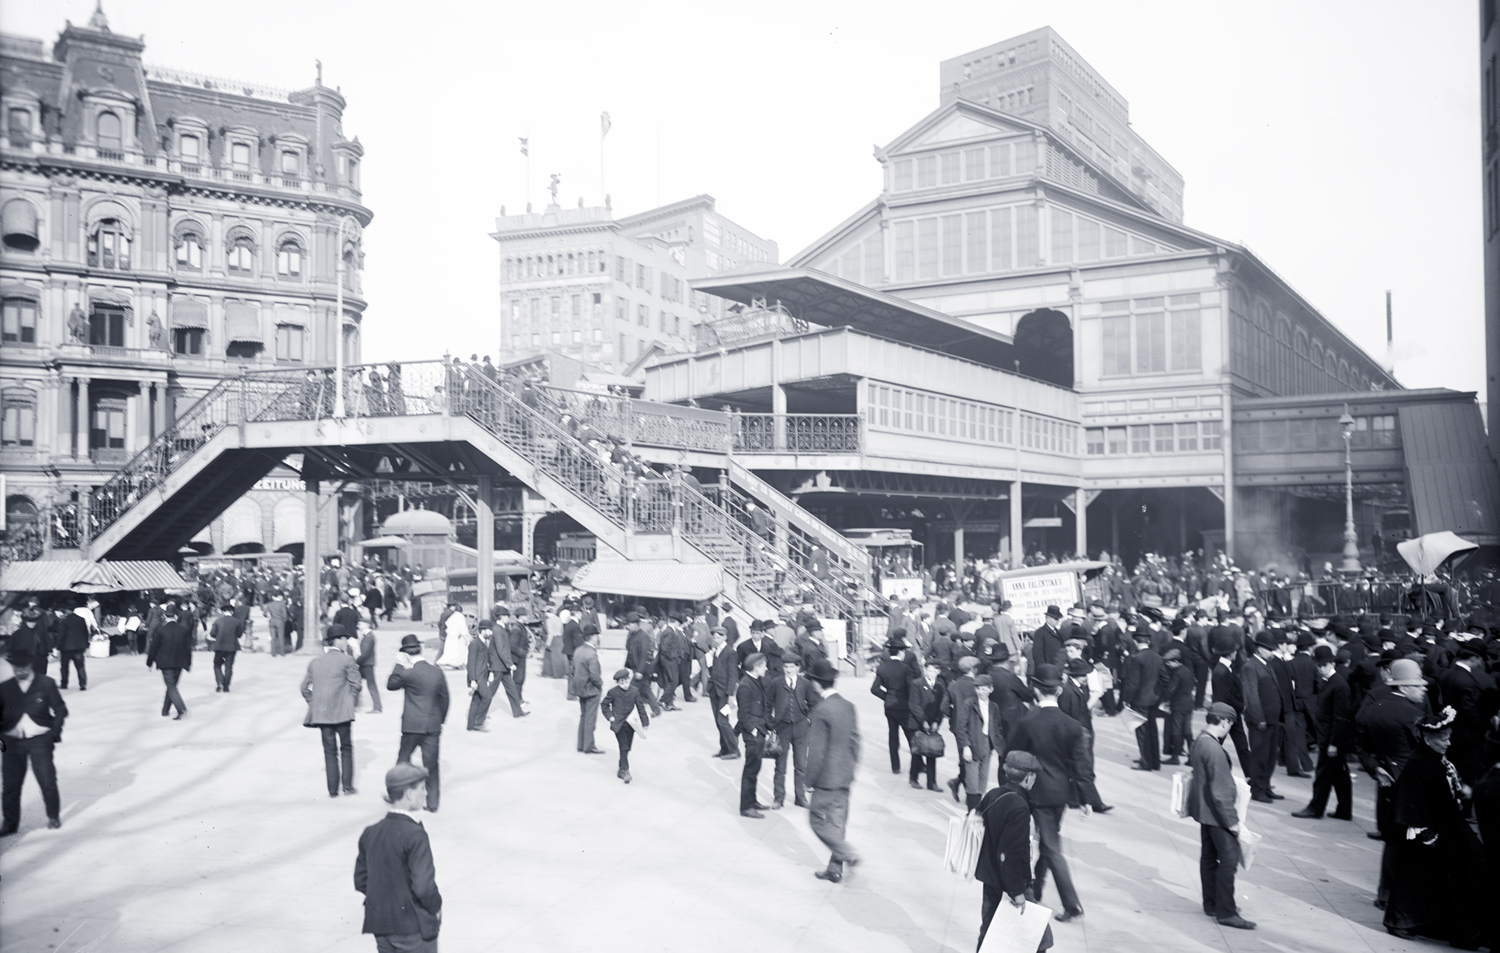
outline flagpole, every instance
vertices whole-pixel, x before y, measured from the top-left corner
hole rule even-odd
[[[605,163],[605,139],[612,126],[612,122],[608,111],[603,111],[601,115],[600,162],[601,203],[605,202],[603,197],[607,195],[606,186]]]

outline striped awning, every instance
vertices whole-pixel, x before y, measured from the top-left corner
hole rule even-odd
[[[10,563],[0,575],[0,592],[37,592],[68,591],[80,593],[95,593],[149,590],[188,591],[192,588],[164,561],[124,561],[45,560]]]
[[[173,296],[172,303],[171,321],[174,328],[186,328],[209,329],[209,314],[207,302],[196,298],[184,296]]]
[[[621,560],[612,559],[592,562],[575,572],[572,584],[574,589],[589,592],[696,601],[713,598],[723,591],[723,577],[721,568],[713,564],[685,564],[670,560]]]
[[[113,288],[98,286],[90,286],[87,291],[87,296],[91,303],[96,303],[116,306],[128,309],[133,309],[133,298],[128,292]]]
[[[310,314],[307,308],[284,304],[277,304],[274,309],[275,323],[281,325],[309,326],[310,322]]]
[[[226,335],[229,342],[253,343],[264,344],[264,339],[261,331],[258,307],[247,302],[231,301],[225,304]]]
[[[11,246],[33,249],[38,241],[38,216],[33,206],[27,201],[17,199],[6,203],[0,215],[0,232]]]

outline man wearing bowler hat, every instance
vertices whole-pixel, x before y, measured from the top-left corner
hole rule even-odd
[[[423,659],[420,639],[414,633],[403,636],[395,665],[386,685],[389,691],[405,691],[398,761],[409,765],[413,751],[420,747],[427,775],[426,794],[426,807],[429,812],[437,812],[439,805],[439,744],[441,732],[449,707],[449,694],[445,676],[438,667]]]
[[[1037,824],[1039,854],[1034,873],[1034,895],[1039,902],[1045,888],[1046,873],[1050,869],[1054,877],[1063,908],[1055,917],[1060,922],[1069,922],[1082,916],[1084,912],[1063,853],[1060,835],[1061,820],[1067,805],[1076,801],[1075,789],[1095,780],[1088,760],[1087,741],[1083,728],[1058,708],[1063,676],[1056,665],[1041,664],[1031,677],[1037,698],[1037,708],[1018,725],[1010,741],[1011,751],[1026,751],[1035,756],[1040,765],[1037,781],[1031,792],[1032,811]]]
[[[33,657],[36,674],[40,676],[47,676],[48,656],[52,648],[48,621],[42,610],[39,599],[35,596],[30,596],[25,599],[21,613],[21,622],[11,634],[8,646],[10,652],[27,652]]]
[[[821,699],[812,712],[809,733],[807,781],[811,789],[809,808],[810,826],[815,834],[832,852],[826,869],[814,873],[817,878],[838,884],[843,878],[845,866],[852,867],[859,863],[859,857],[845,839],[848,815],[850,791],[859,755],[859,736],[855,706],[835,689],[837,674],[831,663],[823,658],[811,664],[808,676],[817,686]]]
[[[64,724],[68,711],[55,681],[34,671],[34,659],[23,650],[10,653],[9,660],[14,672],[0,684],[0,749],[0,774],[3,778],[3,792],[0,796],[3,813],[0,837],[16,833],[19,827],[22,788],[29,764],[41,789],[49,828],[61,828],[59,793],[53,755],[55,745],[61,742]]]
[[[1064,662],[1063,635],[1061,631],[1062,613],[1057,605],[1048,605],[1043,624],[1032,633],[1031,668],[1044,664],[1060,665]]]
[[[1138,627],[1133,633],[1136,651],[1125,659],[1123,667],[1123,702],[1146,720],[1134,730],[1139,756],[1132,767],[1136,770],[1157,771],[1160,767],[1158,723],[1159,718],[1164,661],[1150,646],[1152,635],[1148,629]]]
[[[1352,786],[1347,760],[1353,739],[1353,717],[1350,688],[1345,677],[1336,664],[1337,658],[1328,646],[1315,646],[1311,656],[1319,681],[1314,701],[1316,712],[1315,726],[1318,749],[1318,759],[1314,778],[1312,799],[1308,805],[1291,816],[1301,818],[1322,818],[1330,793],[1336,793],[1337,803],[1333,818],[1344,820],[1352,820]]]
[[[354,888],[365,896],[362,932],[375,935],[377,953],[436,953],[443,901],[435,880],[435,867],[428,835],[416,814],[427,793],[428,770],[408,763],[398,763],[385,774],[386,800],[392,807],[382,820],[366,828],[359,839],[359,849],[354,874]]]
[[[1241,675],[1245,706],[1244,715],[1249,735],[1250,757],[1246,772],[1254,801],[1269,803],[1281,798],[1272,792],[1271,778],[1276,766],[1282,708],[1281,690],[1276,677],[1268,665],[1278,646],[1278,640],[1272,631],[1263,630],[1255,636],[1255,654],[1246,659]]]

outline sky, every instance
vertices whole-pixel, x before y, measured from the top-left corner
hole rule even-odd
[[[1385,354],[1384,292],[1394,294],[1396,373],[1403,386],[1481,389],[1484,381],[1478,14],[1473,2],[1412,3],[1407,0],[1258,0],[1254,3],[1154,0],[902,3],[843,0],[730,4],[639,2],[373,4],[340,0],[262,0],[249,7],[180,0],[105,0],[113,31],[146,37],[146,63],[288,88],[312,85],[315,59],[348,100],[343,129],[364,144],[363,197],[375,220],[365,234],[366,360],[494,350],[497,337],[499,275],[494,216],[545,204],[549,174],[561,174],[561,205],[598,204],[607,190],[617,217],[706,192],[722,214],[777,244],[785,261],[875,197],[881,184],[873,151],[937,108],[939,61],[1042,26],[1052,25],[1129,103],[1133,127],[1185,177],[1185,224],[1248,247],[1378,360]],[[6,0],[0,22],[4,32],[54,40],[65,19],[86,23],[93,0]],[[612,116],[601,174],[600,115]],[[522,135],[530,140],[530,164],[518,151]]]

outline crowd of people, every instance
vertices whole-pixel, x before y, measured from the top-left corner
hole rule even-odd
[[[1295,819],[1352,819],[1354,765],[1374,780],[1376,837],[1384,843],[1376,901],[1391,935],[1440,939],[1467,950],[1492,945],[1500,920],[1483,902],[1500,864],[1500,693],[1494,677],[1500,645],[1478,598],[1432,619],[1356,607],[1344,614],[1310,614],[1242,586],[1229,566],[1198,577],[1183,576],[1185,561],[1162,560],[1117,582],[1095,582],[1084,602],[1047,608],[1043,624],[1029,631],[1017,624],[1007,601],[915,601],[893,606],[868,685],[885,715],[889,767],[915,791],[948,796],[984,822],[973,875],[983,883],[981,942],[995,917],[1044,901],[1049,877],[1058,892],[1054,922],[1070,923],[1085,913],[1060,837],[1068,809],[1109,814],[1095,778],[1095,718],[1123,718],[1133,727],[1139,772],[1187,765],[1180,812],[1200,823],[1203,911],[1225,927],[1254,929],[1235,903],[1234,876],[1249,846],[1244,801],[1280,805],[1276,773],[1312,779],[1310,801],[1285,806]],[[862,859],[846,838],[852,784],[859,772],[859,729],[853,705],[839,694],[838,650],[812,612],[789,607],[775,618],[747,622],[724,603],[675,604],[668,608],[565,594],[536,620],[499,606],[493,619],[474,620],[453,604],[439,617],[436,655],[408,634],[383,688],[404,695],[398,762],[386,779],[392,814],[361,838],[358,882],[367,895],[367,929],[405,930],[417,921],[388,913],[392,895],[421,913],[410,949],[435,938],[441,903],[431,871],[389,865],[425,848],[415,810],[440,807],[440,736],[451,703],[446,670],[463,671],[467,730],[486,731],[492,699],[504,691],[513,718],[527,717],[526,673],[535,653],[544,677],[562,679],[579,708],[576,751],[599,756],[598,716],[615,739],[617,779],[631,784],[634,742],[662,718],[706,697],[717,743],[707,757],[740,762],[739,815],[754,821],[793,802],[831,853],[818,878],[839,884]],[[0,676],[0,738],[5,742],[2,834],[16,832],[27,767],[37,776],[51,827],[61,823],[52,747],[62,736],[70,667],[82,692],[88,685],[83,650],[102,621],[97,598],[51,616],[31,597],[8,641],[9,670]],[[355,794],[351,723],[367,693],[371,711],[382,710],[372,630],[400,604],[399,577],[330,565],[318,582],[328,595],[320,643],[301,685],[309,726],[320,730],[329,797]],[[199,648],[212,649],[217,691],[232,692],[234,655],[247,641],[240,608],[285,603],[289,625],[302,589],[298,572],[218,571],[203,575],[194,593],[147,602],[140,648],[164,679],[162,716],[187,714],[176,684]],[[600,626],[625,630],[625,663],[606,678],[599,660]],[[958,770],[945,780],[936,773],[950,742]],[[761,801],[761,775],[771,761],[771,803]],[[64,663],[58,682],[46,675],[53,648]],[[288,653],[287,630],[272,630],[272,642]]]

